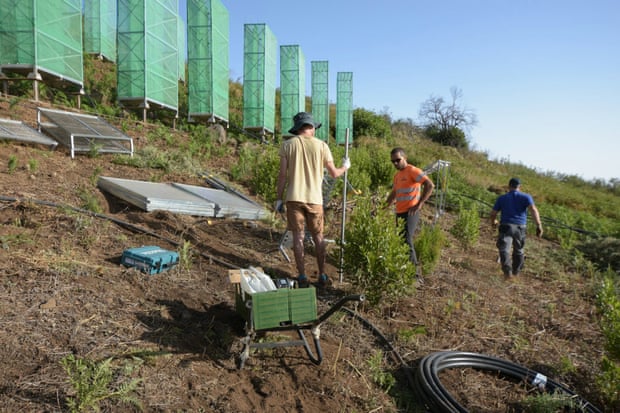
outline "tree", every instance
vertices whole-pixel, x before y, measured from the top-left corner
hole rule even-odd
[[[353,111],[353,136],[358,137],[363,136],[377,138],[387,141],[392,140],[391,120],[388,114],[380,115],[362,108],[358,108]]]
[[[431,139],[443,144],[456,147],[467,147],[467,142],[464,131],[477,123],[477,119],[476,115],[472,110],[462,107],[460,103],[462,96],[462,91],[455,87],[450,88],[451,96],[451,102],[446,102],[443,97],[436,96],[432,96],[422,103],[419,113],[420,118],[424,121],[427,133]]]

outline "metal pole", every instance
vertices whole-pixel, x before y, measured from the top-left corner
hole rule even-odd
[[[338,269],[339,277],[339,282],[343,282],[344,251],[345,235],[346,206],[347,194],[347,183],[348,183],[347,179],[348,171],[345,171],[344,175],[343,196],[342,212],[341,231],[340,237],[341,241],[340,253],[339,270]],[[348,158],[349,140],[349,128],[346,128],[345,133],[345,158]]]

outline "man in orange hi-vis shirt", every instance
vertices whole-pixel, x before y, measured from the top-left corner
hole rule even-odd
[[[395,209],[397,220],[402,221],[403,225],[401,234],[402,234],[410,249],[410,260],[416,267],[416,274],[420,276],[421,272],[414,246],[413,237],[419,221],[420,211],[425,202],[428,200],[434,188],[434,184],[424,171],[408,163],[404,149],[398,147],[391,150],[391,161],[398,171],[394,177],[392,190],[388,196],[386,201],[388,206],[395,204]]]

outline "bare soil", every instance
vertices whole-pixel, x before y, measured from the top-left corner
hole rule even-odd
[[[286,347],[253,352],[243,369],[237,368],[245,322],[235,309],[233,287],[228,281],[228,270],[258,265],[274,276],[294,276],[294,266],[277,250],[283,223],[201,218],[164,212],[144,212],[98,190],[94,181],[97,175],[204,185],[202,178],[115,165],[109,156],[71,158],[62,147],[55,151],[9,141],[0,144],[0,196],[6,198],[0,204],[0,412],[68,412],[67,397],[76,396],[59,361],[70,354],[93,361],[114,357],[114,365],[120,368],[117,379],[142,378],[136,395],[147,412],[321,412],[381,412],[416,411],[416,398],[408,380],[421,358],[434,352],[448,350],[489,354],[532,368],[564,384],[606,412],[618,411],[620,406],[603,406],[594,384],[603,347],[591,279],[557,264],[551,258],[560,248],[549,241],[528,238],[526,270],[514,280],[507,280],[500,274],[492,229],[482,223],[479,245],[465,251],[448,232],[454,218],[449,212],[438,220],[449,241],[436,268],[424,278],[415,293],[392,306],[377,309],[348,305],[382,334],[375,334],[365,323],[347,313],[336,313],[321,327],[322,364],[314,365],[301,347]],[[442,372],[442,384],[471,412],[525,411],[520,401],[534,393],[526,385],[465,368]],[[179,251],[184,239],[191,242],[193,258],[190,268],[179,267],[151,276],[119,264],[123,250],[146,244]],[[345,277],[338,282],[338,250],[332,246],[328,269],[335,283],[327,290],[318,291],[318,314],[327,311],[339,298],[353,292]],[[34,102],[11,106],[6,98],[0,101],[0,117],[21,119],[35,126]],[[383,350],[383,369],[397,379],[389,393],[376,382],[382,377],[369,360]],[[73,209],[83,206],[83,192],[96,198],[105,211],[99,217]],[[132,411],[132,407],[112,399],[101,402],[103,412]],[[336,238],[340,224],[337,204],[328,216],[329,237]],[[235,155],[203,166],[224,176]],[[290,331],[262,334],[260,341],[289,340]],[[316,270],[311,248],[306,256],[309,267]],[[401,365],[381,336],[386,339],[406,365]],[[17,169],[9,171],[9,157],[18,159]],[[144,143],[142,135],[134,134],[138,147]],[[424,221],[430,224],[430,207]]]

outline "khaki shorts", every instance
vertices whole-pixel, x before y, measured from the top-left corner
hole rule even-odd
[[[298,232],[302,232],[306,229],[312,234],[322,233],[324,229],[324,217],[323,206],[320,204],[309,204],[298,202],[286,202],[287,225],[289,230]]]

